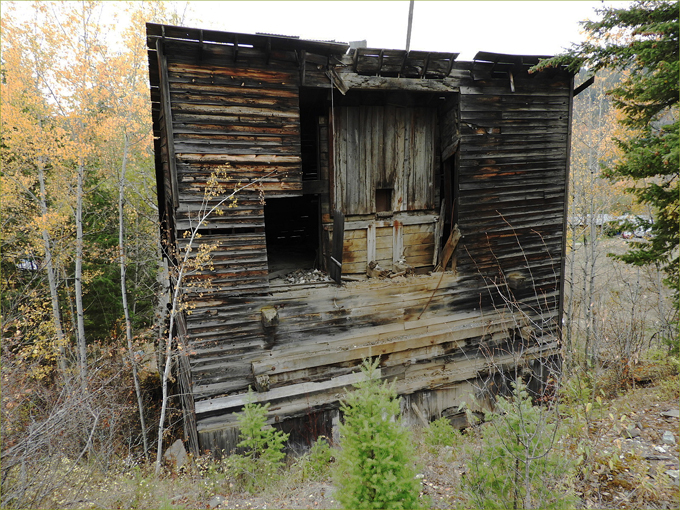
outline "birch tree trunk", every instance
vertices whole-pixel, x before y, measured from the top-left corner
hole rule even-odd
[[[124,202],[126,169],[129,146],[129,139],[126,133],[124,139],[123,157],[121,167],[121,175],[119,181],[118,213],[119,215],[119,255],[121,287],[122,304],[124,312],[126,337],[137,401],[141,427],[145,458],[147,458],[148,447],[147,432],[144,415],[144,409],[135,356],[133,348],[131,320],[129,310],[127,296],[126,271],[125,231],[124,226]]]
[[[49,286],[51,299],[53,320],[57,339],[57,347],[59,351],[59,367],[63,374],[66,369],[66,342],[62,325],[57,284],[57,280],[53,263],[51,241],[49,233],[45,227],[41,231],[45,253],[45,263]],[[46,216],[48,212],[46,198],[46,193],[43,161],[39,161],[37,166],[40,191],[39,201],[42,215]]]
[[[86,389],[87,385],[87,351],[84,321],[82,278],[83,247],[84,243],[83,226],[84,166],[81,160],[78,166],[77,177],[76,204],[75,220],[76,226],[75,280],[75,294],[77,321],[77,329],[76,334],[78,350],[79,366],[79,370],[82,388]]]

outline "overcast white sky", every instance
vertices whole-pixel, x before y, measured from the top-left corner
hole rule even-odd
[[[582,39],[578,21],[597,18],[594,9],[608,4],[623,8],[631,2],[575,1],[415,1],[411,50],[461,52],[459,60],[471,60],[479,50],[516,54],[552,55]],[[298,36],[307,39],[347,42],[366,39],[369,47],[396,49],[405,49],[409,1],[249,1],[192,1],[185,25],[194,27],[246,33],[262,32]]]

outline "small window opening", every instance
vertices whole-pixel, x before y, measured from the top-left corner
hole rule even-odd
[[[375,204],[376,202],[376,212],[392,212],[392,189],[376,189]]]

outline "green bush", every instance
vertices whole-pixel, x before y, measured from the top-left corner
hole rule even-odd
[[[283,450],[289,435],[277,430],[266,424],[266,416],[270,404],[261,405],[253,402],[252,390],[249,388],[249,402],[244,406],[243,411],[238,418],[238,423],[240,430],[238,447],[246,450],[243,454],[233,456],[233,467],[245,490],[252,491],[262,488],[271,482],[283,465],[285,454]]]
[[[330,467],[333,457],[333,452],[325,436],[320,436],[310,449],[298,462],[301,472],[303,480],[313,480],[317,481],[326,479],[330,473]]]
[[[442,417],[429,423],[423,432],[423,438],[425,443],[431,450],[441,446],[457,446],[461,440],[461,434],[459,430],[455,429],[447,418]]]
[[[419,507],[420,482],[414,478],[416,473],[412,463],[415,455],[409,429],[402,426],[398,399],[393,385],[380,382],[377,374],[378,360],[372,363],[366,359],[361,367],[366,379],[354,385],[356,389],[345,396],[341,409],[344,415],[344,423],[340,425],[340,448],[335,476],[337,488],[336,498],[345,508],[362,509],[399,509]]]
[[[573,508],[576,501],[570,491],[567,483],[572,472],[573,461],[565,458],[553,449],[562,432],[553,420],[552,411],[548,408],[533,406],[524,385],[520,381],[514,385],[512,398],[499,397],[495,412],[487,413],[481,446],[471,454],[466,475],[463,481],[465,491],[472,502],[479,508]]]

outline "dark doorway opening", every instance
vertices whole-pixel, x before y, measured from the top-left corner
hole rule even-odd
[[[308,195],[300,197],[288,198],[268,199],[264,207],[265,217],[265,228],[269,273],[299,269],[311,269],[318,266],[318,251],[319,241],[318,234],[319,224],[318,197]]]

